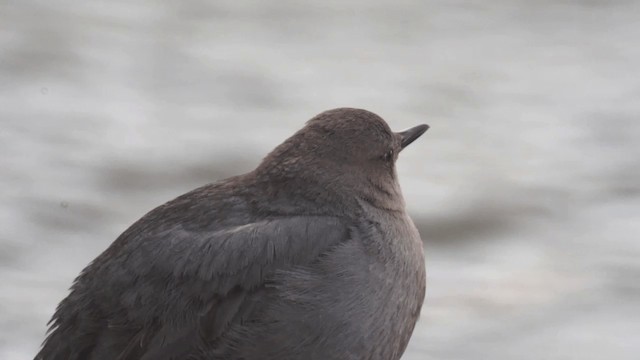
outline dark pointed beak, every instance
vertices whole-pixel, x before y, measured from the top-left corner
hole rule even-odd
[[[403,149],[417,139],[429,129],[429,125],[423,124],[417,126],[398,133],[401,139],[401,149]]]

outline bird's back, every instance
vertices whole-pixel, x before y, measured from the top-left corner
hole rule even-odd
[[[48,360],[77,359],[142,359],[155,339],[167,344],[179,337],[180,328],[170,334],[162,335],[163,327],[160,323],[168,311],[183,310],[185,315],[202,310],[205,304],[187,303],[198,297],[212,297],[216,294],[206,292],[209,280],[194,278],[186,288],[171,283],[169,277],[180,277],[172,267],[187,266],[191,253],[203,247],[211,234],[255,222],[256,216],[252,213],[242,187],[233,185],[234,178],[208,185],[185,194],[151,211],[126,230],[116,241],[81,272],[74,282],[69,295],[59,304],[51,321],[51,329],[36,359]],[[177,342],[174,346],[161,346],[180,353]],[[171,322],[179,323],[180,319],[170,318]],[[172,358],[169,353],[165,352],[164,358]]]

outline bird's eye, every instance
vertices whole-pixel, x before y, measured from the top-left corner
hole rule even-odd
[[[393,150],[389,150],[383,157],[383,158],[385,161],[389,161],[393,160],[394,156],[394,154]]]

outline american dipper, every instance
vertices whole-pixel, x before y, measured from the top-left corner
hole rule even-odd
[[[51,321],[50,331],[36,359],[51,360],[209,359],[240,360],[333,360],[398,360],[404,352],[420,312],[425,290],[425,270],[421,239],[405,208],[394,165],[400,151],[428,130],[425,124],[394,134],[382,118],[362,109],[340,108],[321,113],[307,122],[306,126],[272,151],[254,171],[200,187],[150,211],[122,234],[77,277],[68,296],[59,305]]]

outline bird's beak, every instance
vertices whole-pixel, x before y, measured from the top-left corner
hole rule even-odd
[[[398,133],[396,133],[400,136],[401,142],[401,149],[403,149],[407,146],[413,142],[429,129],[429,125],[423,124]]]

